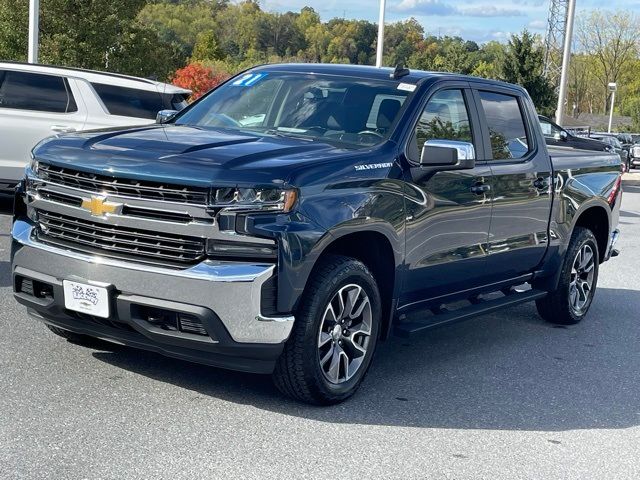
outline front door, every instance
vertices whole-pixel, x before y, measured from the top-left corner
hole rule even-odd
[[[429,177],[416,181],[409,177],[406,184],[406,272],[400,309],[419,306],[423,302],[445,294],[468,289],[481,284],[486,273],[485,253],[491,215],[490,169],[486,162],[480,161],[472,170],[446,171],[438,172]],[[463,86],[436,91],[429,99],[424,108],[408,146],[406,155],[410,166],[418,163],[421,150],[427,140],[453,140],[473,143],[477,150],[482,144],[482,138],[477,123],[477,117],[470,89]]]

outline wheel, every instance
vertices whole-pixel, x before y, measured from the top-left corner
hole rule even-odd
[[[326,405],[341,402],[354,394],[364,378],[372,359],[376,346],[381,320],[381,300],[377,284],[372,274],[364,264],[352,258],[328,255],[315,270],[303,295],[292,332],[278,361],[273,375],[274,383],[279,390],[292,398],[313,404]]]
[[[599,255],[597,242],[592,232],[588,228],[576,227],[571,239],[563,264],[560,279],[556,290],[551,292],[545,297],[536,301],[537,310],[544,319],[552,323],[564,325],[578,324],[586,315],[595,295],[599,269]]]

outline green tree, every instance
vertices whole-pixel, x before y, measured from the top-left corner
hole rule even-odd
[[[44,0],[41,4],[40,27],[40,62],[54,64],[164,78],[183,61],[171,47],[159,39],[156,32],[135,20],[138,13],[145,5],[145,0]],[[0,53],[4,58],[23,60],[27,50],[28,0],[0,0]]]
[[[220,60],[224,58],[224,56],[213,31],[210,30],[201,32],[197,37],[191,57],[191,62],[196,62],[210,60]]]
[[[620,81],[626,66],[637,57],[640,52],[640,29],[638,29],[639,16],[631,11],[620,11],[613,13],[596,10],[579,17],[577,24],[577,37],[583,51],[593,59],[596,66],[593,73],[597,79],[601,89],[601,97],[603,101],[603,112],[607,111],[609,98],[608,83]]]
[[[501,78],[508,82],[521,85],[527,90],[539,112],[545,115],[551,115],[555,108],[556,99],[555,90],[543,74],[543,51],[541,46],[536,43],[536,37],[525,30],[519,35],[512,35],[507,45],[501,64]]]

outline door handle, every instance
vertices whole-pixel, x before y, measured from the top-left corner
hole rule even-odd
[[[52,127],[51,125],[51,130],[58,133],[70,133],[75,132],[78,130],[76,128],[64,125],[53,125]]]
[[[491,188],[490,185],[485,184],[480,182],[479,182],[470,188],[472,189],[470,189],[472,193],[479,195],[489,192]]]
[[[533,185],[536,189],[541,190],[545,190],[549,187],[549,183],[548,179],[540,177],[533,182]]]

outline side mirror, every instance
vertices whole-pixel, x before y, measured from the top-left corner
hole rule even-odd
[[[559,133],[559,140],[563,141],[567,141],[568,139],[568,134],[566,131],[562,130]]]
[[[411,169],[412,175],[415,182],[425,177],[438,171],[444,171],[473,169],[475,166],[475,151],[473,143],[450,140],[428,140],[423,147],[420,160],[420,166]]]
[[[167,122],[173,118],[178,112],[177,110],[162,110],[157,113],[156,119],[156,123],[158,124],[162,124]]]

